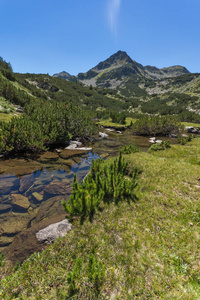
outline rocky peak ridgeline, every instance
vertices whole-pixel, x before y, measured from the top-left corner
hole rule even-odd
[[[160,69],[156,67],[152,66],[144,66],[131,59],[125,51],[119,51],[112,55],[106,60],[101,62],[89,71],[85,73],[79,73],[76,78],[79,81],[87,85],[107,87],[114,88],[124,85],[133,75],[139,78],[147,78],[155,80],[173,77],[179,76],[190,72],[184,67],[180,66],[174,66]],[[63,71],[63,72],[54,75],[52,76],[64,78],[67,80],[74,80],[75,76],[71,76],[67,73]]]

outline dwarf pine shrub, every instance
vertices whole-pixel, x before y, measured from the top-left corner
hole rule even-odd
[[[130,143],[129,145],[125,145],[124,147],[120,147],[120,152],[123,154],[127,154],[139,152],[139,151],[138,147],[137,147]]]
[[[132,178],[127,178],[124,176],[128,174],[128,165],[121,154],[115,159],[113,163],[107,164],[101,159],[92,162],[91,172],[80,185],[77,181],[76,174],[74,177],[73,190],[68,202],[63,201],[62,203],[65,211],[67,213],[67,217],[70,221],[75,217],[80,217],[82,224],[88,216],[91,221],[97,209],[100,209],[100,205],[103,203],[109,204],[113,202],[116,204],[122,201],[135,201],[137,197],[134,191],[137,185],[136,180],[137,173],[137,169],[133,170]]]
[[[160,143],[152,144],[150,148],[149,147],[149,151],[155,151],[164,150],[170,148],[171,148],[171,144],[169,140],[165,141],[163,141]]]

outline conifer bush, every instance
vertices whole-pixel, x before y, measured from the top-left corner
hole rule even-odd
[[[134,191],[137,185],[136,179],[137,173],[137,169],[134,170],[131,178],[124,177],[128,174],[128,165],[121,154],[115,159],[113,163],[107,164],[101,159],[93,161],[90,173],[80,185],[77,181],[76,175],[74,175],[73,191],[67,203],[64,201],[62,202],[64,209],[67,214],[67,218],[72,221],[74,217],[80,217],[81,225],[88,216],[91,222],[97,208],[100,209],[101,204],[105,203],[109,204],[113,202],[116,204],[123,200],[128,202],[137,200],[137,197]]]
[[[137,147],[130,143],[129,145],[125,145],[124,147],[120,147],[120,152],[123,154],[127,154],[139,152],[139,149]]]

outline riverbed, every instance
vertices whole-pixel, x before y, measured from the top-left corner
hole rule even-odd
[[[49,224],[56,221],[63,219],[65,215],[61,202],[68,199],[72,191],[73,178],[75,173],[79,182],[86,176],[90,169],[93,159],[98,159],[100,156],[105,159],[109,157],[118,155],[120,147],[131,143],[136,146],[142,151],[147,151],[150,145],[149,138],[145,137],[134,136],[128,131],[120,133],[104,131],[109,135],[104,139],[98,139],[89,145],[93,150],[89,151],[65,150],[63,147],[52,151],[48,151],[37,157],[33,158],[21,157],[5,159],[0,159],[0,252],[11,251],[13,257],[18,255],[15,252],[17,247],[27,247],[27,236],[35,235],[35,231]],[[35,230],[31,231],[31,228],[35,228]],[[32,240],[29,242],[31,247]],[[21,233],[24,233],[23,238]],[[30,254],[29,251],[26,255]]]

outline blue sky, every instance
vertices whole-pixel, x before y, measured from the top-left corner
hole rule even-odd
[[[53,74],[64,70],[73,75],[87,71],[119,50],[126,51],[131,58],[144,65],[152,65],[160,68],[175,65],[183,65],[191,72],[200,72],[200,0],[0,0],[0,56],[11,63],[15,72],[26,73],[46,73]]]

